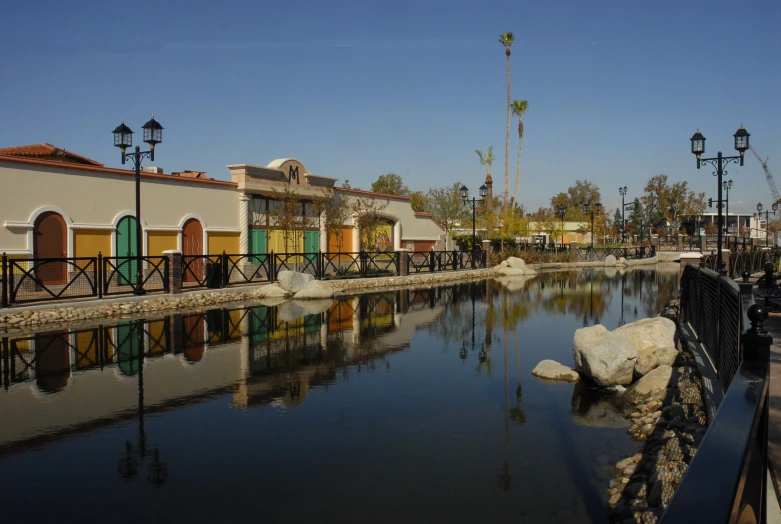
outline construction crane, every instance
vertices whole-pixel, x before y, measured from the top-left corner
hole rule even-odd
[[[773,198],[774,202],[781,202],[781,197],[775,183],[772,175],[767,166],[767,158],[764,162],[753,146],[749,145],[751,150],[761,164],[764,171],[767,183],[771,191]]]

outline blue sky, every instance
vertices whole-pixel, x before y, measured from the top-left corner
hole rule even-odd
[[[707,169],[696,170],[688,139],[699,126],[706,138],[706,155],[733,154],[732,135],[743,122],[781,185],[781,1],[580,0],[543,2],[406,0],[205,2],[195,1],[73,2],[9,1],[0,24],[0,148],[46,141],[116,167],[121,163],[109,132],[123,119],[136,133],[153,112],[166,130],[155,163],[167,171],[202,170],[217,179],[228,179],[227,163],[265,164],[278,157],[296,157],[313,173],[349,180],[353,187],[368,188],[378,175],[396,171],[413,190],[462,181],[475,191],[485,176],[473,149],[493,145],[497,158],[492,171],[497,193],[502,190],[504,174],[506,76],[504,51],[496,39],[501,32],[514,31],[517,40],[512,49],[512,99],[528,99],[519,200],[535,209],[579,178],[592,180],[601,188],[605,205],[612,209],[620,203],[617,187],[627,184],[630,198],[639,195],[649,176],[663,172],[715,197],[715,179]],[[733,186],[730,211],[753,211],[757,201],[772,201],[760,165],[749,152],[745,167],[729,166]],[[516,170],[517,124],[512,122],[510,157],[511,193]]]

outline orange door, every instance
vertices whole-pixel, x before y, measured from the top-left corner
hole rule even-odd
[[[35,258],[49,259],[66,257],[67,247],[67,235],[65,222],[59,214],[52,212],[47,212],[39,216],[34,225],[33,234],[34,244],[33,249]],[[35,276],[45,284],[64,284],[66,277],[65,262],[48,262],[38,265]]]
[[[190,219],[183,225],[182,250],[184,256],[201,256],[204,254],[203,249],[203,229],[199,221],[195,219]],[[189,268],[182,277],[185,282],[191,282],[196,280],[203,280],[203,260],[199,259],[195,260],[191,259],[185,259],[189,264]]]

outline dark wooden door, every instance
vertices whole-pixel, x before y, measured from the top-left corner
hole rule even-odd
[[[203,249],[203,230],[199,221],[195,219],[190,219],[183,225],[182,248],[183,256],[200,256],[204,254]],[[183,281],[190,282],[197,280],[203,280],[203,271],[204,265],[202,259],[192,259],[184,259],[190,266],[183,276]]]
[[[58,213],[48,212],[39,216],[34,224],[33,235],[34,243],[33,250],[35,259],[55,259],[67,257],[67,231],[65,221]],[[64,284],[66,277],[66,263],[57,261],[37,264],[36,276],[44,285],[55,284]]]

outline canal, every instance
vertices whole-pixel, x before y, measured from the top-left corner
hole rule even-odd
[[[572,367],[572,335],[577,328],[602,323],[609,329],[659,313],[665,302],[679,294],[676,265],[545,273],[531,279],[507,278],[426,289],[406,289],[300,304],[252,305],[10,336],[3,341],[0,401],[0,482],[3,492],[1,514],[6,522],[180,522],[466,522],[512,520],[523,522],[606,522],[609,467],[641,447],[625,433],[629,424],[616,409],[580,384],[548,383],[531,376],[530,371],[541,359],[553,359]]]

